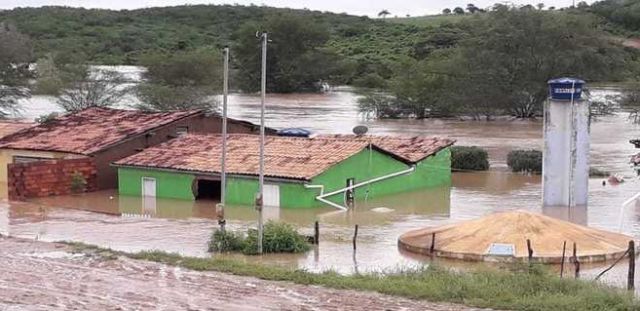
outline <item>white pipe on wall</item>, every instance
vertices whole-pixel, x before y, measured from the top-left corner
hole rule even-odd
[[[326,198],[350,190],[358,188],[369,184],[388,179],[413,172],[415,170],[415,166],[411,166],[411,167],[407,169],[382,176],[359,183],[337,190],[324,194],[324,185],[312,185],[304,184],[305,188],[320,188],[320,195],[317,196],[316,199],[317,200],[332,206],[343,210],[347,210],[348,208],[332,202],[324,198]]]

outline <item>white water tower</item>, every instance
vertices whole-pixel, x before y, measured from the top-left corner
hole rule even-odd
[[[550,97],[544,104],[544,144],[543,167],[543,206],[586,206],[588,201],[589,158],[590,140],[589,102],[582,99],[582,92],[585,81],[573,78],[561,78],[548,81]]]

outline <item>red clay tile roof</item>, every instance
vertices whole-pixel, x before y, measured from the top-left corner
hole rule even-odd
[[[311,138],[301,138],[274,136],[267,136],[265,143],[265,176],[309,180],[322,173],[330,167],[368,147],[370,141],[353,136],[322,136]],[[116,162],[115,166],[149,167],[211,173],[220,173],[221,135],[207,135],[189,134],[154,147],[149,148],[139,153]],[[257,175],[259,168],[259,135],[231,134],[228,139],[227,170],[228,174]],[[397,157],[404,158],[423,159],[452,144],[452,140],[432,138],[422,138],[421,139],[372,137],[384,145],[376,148],[385,151],[392,148],[400,153],[391,153]],[[418,142],[418,146],[425,147],[420,155],[417,148],[405,144],[412,141]]]
[[[77,113],[63,116],[44,124],[39,125],[0,139],[0,148],[64,152],[87,155],[95,153],[120,142],[125,139],[142,134],[150,130],[173,122],[192,115],[204,113],[198,110],[174,112],[150,113],[134,110],[122,110],[96,107],[83,110]]]
[[[363,136],[345,135],[322,135],[318,137],[345,139],[351,139],[369,142],[376,147],[388,153],[400,158],[406,162],[415,163],[420,161],[427,157],[436,153],[442,149],[447,147],[453,145],[455,141],[450,139],[434,137],[416,136],[375,136],[367,135]]]
[[[8,121],[0,121],[0,138],[10,135],[22,130],[33,126],[37,124],[36,123],[30,122]]]

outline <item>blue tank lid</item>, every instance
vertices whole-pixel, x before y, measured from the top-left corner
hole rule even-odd
[[[277,131],[277,135],[279,136],[296,137],[308,137],[313,133],[310,131],[305,129],[299,128],[286,128]]]
[[[562,77],[554,79],[548,81],[549,88],[549,92],[551,99],[556,100],[562,101],[577,100],[581,99],[583,88],[585,81],[580,79],[568,77]]]
[[[575,83],[576,85],[581,84],[585,84],[585,81],[580,79],[568,77],[559,77],[561,78],[552,79],[548,81],[548,84],[571,84]]]

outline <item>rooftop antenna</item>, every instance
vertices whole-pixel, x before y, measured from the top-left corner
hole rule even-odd
[[[368,127],[367,127],[363,125],[357,125],[359,126],[355,126],[352,130],[355,135],[359,137],[360,136],[362,136],[368,132]]]

